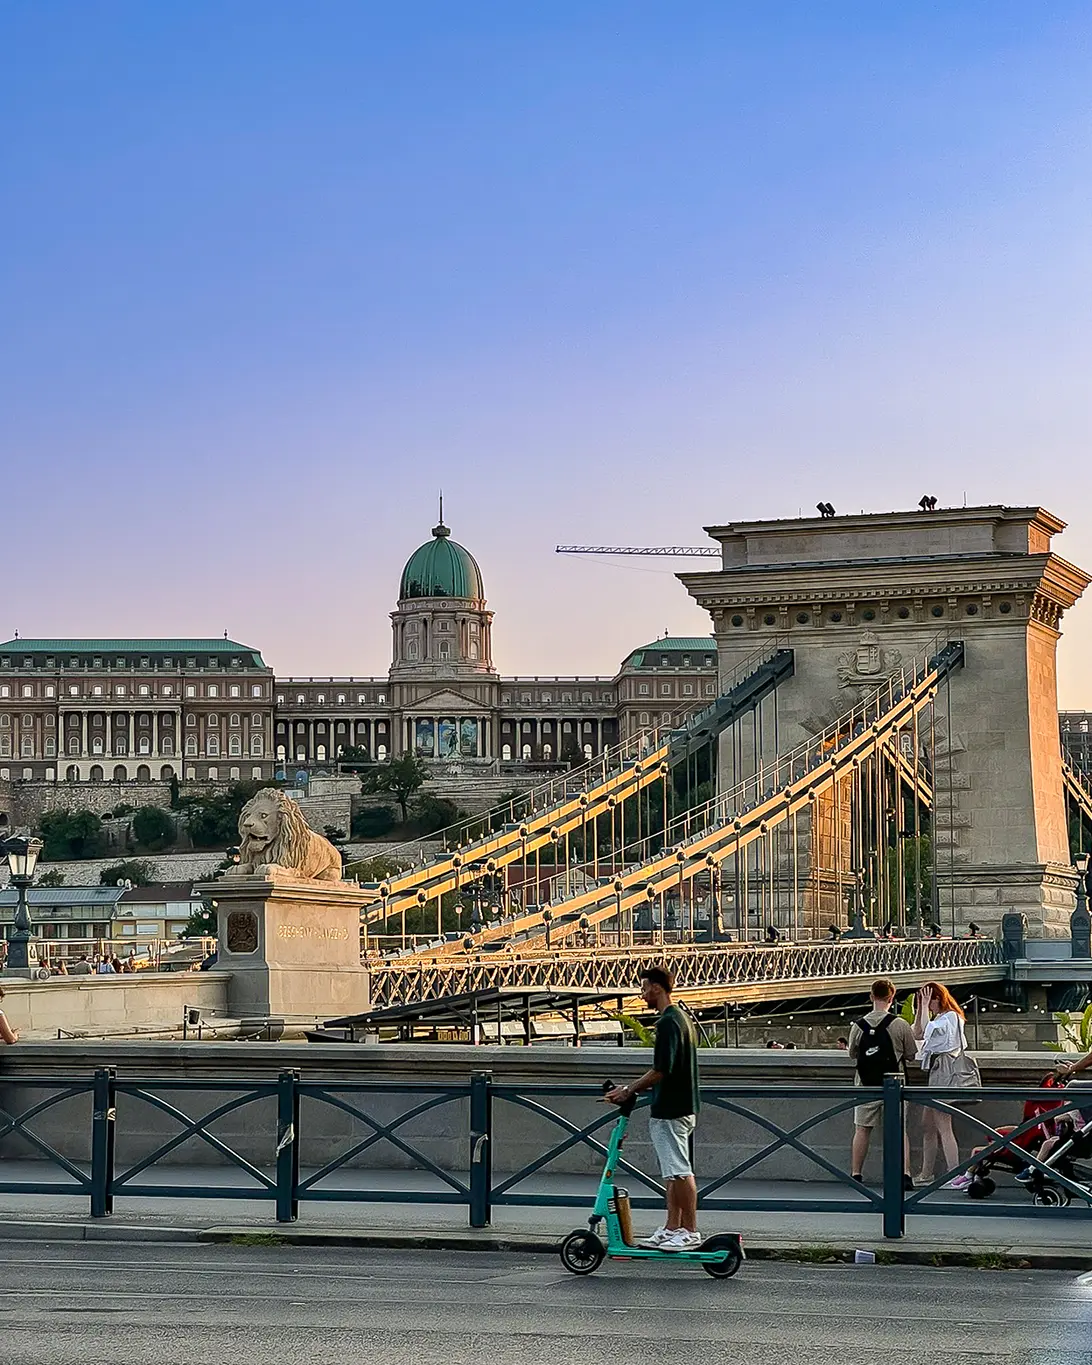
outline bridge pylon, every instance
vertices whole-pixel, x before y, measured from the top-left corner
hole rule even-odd
[[[929,713],[916,718],[912,761],[926,766],[933,791],[931,816],[932,912],[945,930],[962,932],[971,921],[992,933],[1007,912],[1025,913],[1032,936],[1066,936],[1075,901],[1076,878],[1069,853],[1056,692],[1056,650],[1062,614],[1082,595],[1091,577],[1051,551],[1051,540],[1065,524],[1043,508],[990,506],[731,524],[706,528],[723,550],[719,569],[679,575],[689,592],[711,615],[721,668],[726,674],[767,635],[780,637],[795,655],[794,675],[777,688],[777,740],[767,732],[762,741],[786,748],[801,744],[897,673],[904,660],[945,640],[962,640],[966,666],[946,676]],[[816,914],[849,912],[845,878],[833,873],[824,854],[824,831],[862,820],[846,777],[819,804],[809,833]],[[726,734],[719,745],[719,786],[725,790],[738,781],[749,750]],[[873,810],[892,798],[877,788]],[[753,762],[769,762],[755,741]]]

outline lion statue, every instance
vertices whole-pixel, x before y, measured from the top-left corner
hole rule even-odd
[[[276,788],[263,788],[254,795],[244,807],[238,821],[240,862],[227,875],[241,876],[259,874],[275,868],[305,879],[339,881],[342,874],[341,854],[328,840],[310,829],[297,803]]]

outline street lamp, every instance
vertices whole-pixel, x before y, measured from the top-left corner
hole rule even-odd
[[[38,969],[38,957],[28,908],[27,889],[33,881],[36,864],[43,845],[41,839],[15,834],[3,842],[3,849],[8,861],[11,885],[17,889],[18,899],[13,921],[14,930],[9,941],[6,968],[13,971],[29,971]]]

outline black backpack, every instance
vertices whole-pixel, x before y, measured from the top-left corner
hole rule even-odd
[[[899,1072],[899,1065],[894,1046],[889,1034],[889,1028],[895,1017],[889,1013],[875,1026],[868,1024],[866,1017],[855,1021],[861,1032],[857,1055],[857,1073],[862,1085],[872,1087],[882,1086],[885,1075]]]

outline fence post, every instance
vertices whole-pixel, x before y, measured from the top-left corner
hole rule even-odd
[[[113,1067],[94,1071],[92,1092],[93,1104],[91,1146],[91,1176],[90,1213],[93,1218],[105,1217],[113,1212],[113,1191],[116,1114],[115,1091],[116,1073]]]
[[[900,1075],[886,1075],[883,1082],[883,1233],[885,1238],[902,1238],[905,1230],[904,1190],[904,1137],[903,1084]]]
[[[285,1071],[278,1075],[277,1094],[278,1119],[277,1124],[276,1172],[276,1217],[278,1222],[292,1222],[298,1218],[299,1157],[299,1123],[300,1101],[298,1088],[299,1072]]]
[[[473,1072],[470,1079],[470,1178],[469,1222],[471,1227],[482,1228],[489,1226],[491,1216],[492,1072]]]

